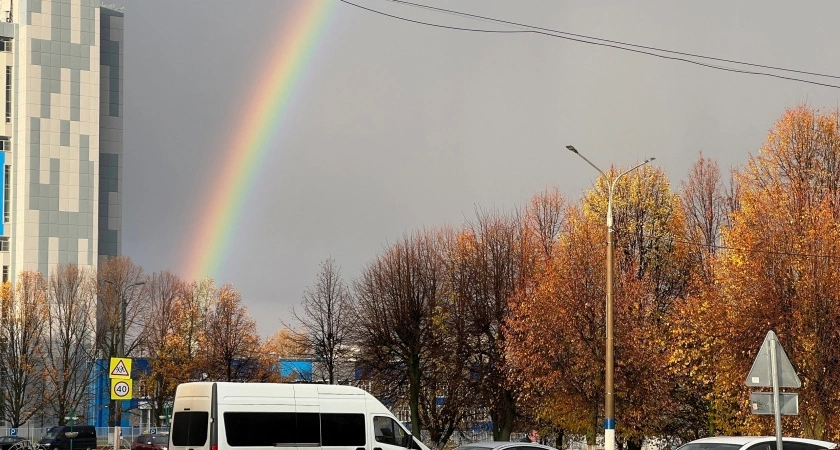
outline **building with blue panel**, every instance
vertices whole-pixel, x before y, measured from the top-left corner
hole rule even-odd
[[[92,402],[88,407],[88,424],[100,427],[109,427],[110,394],[109,359],[98,359],[95,363],[95,368],[93,376],[93,381],[90,385]],[[138,390],[137,379],[152,372],[148,359],[135,357],[132,361],[132,376],[135,394]],[[126,427],[132,425],[130,412],[138,409],[144,401],[135,395],[134,399],[121,401],[121,408],[123,412],[119,426]]]
[[[313,361],[305,359],[293,359],[285,360],[286,359],[280,361],[280,371],[282,379],[287,382],[313,382]]]

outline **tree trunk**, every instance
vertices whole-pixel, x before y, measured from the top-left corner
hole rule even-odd
[[[411,419],[411,433],[419,439],[420,439],[421,426],[419,415],[419,399],[421,374],[420,367],[419,358],[414,357],[409,360],[409,403]]]
[[[494,426],[493,433],[494,441],[509,441],[513,426],[514,419],[516,414],[516,408],[515,399],[510,391],[504,389],[500,396],[500,403],[496,412],[496,416],[494,419]]]

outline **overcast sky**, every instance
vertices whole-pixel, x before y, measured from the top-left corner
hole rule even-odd
[[[700,151],[719,162],[723,170],[741,165],[758,150],[774,122],[789,108],[803,103],[828,110],[840,104],[840,89],[762,76],[726,72],[657,57],[534,34],[492,34],[446,30],[389,18],[336,1],[286,117],[282,120],[235,226],[236,231],[215,283],[233,282],[264,337],[291,321],[290,308],[299,304],[305,288],[314,284],[320,261],[333,257],[348,283],[388,245],[410,231],[460,223],[474,216],[475,207],[511,211],[545,188],[555,186],[574,203],[592,184],[598,173],[563,148],[570,143],[603,169],[613,165],[628,167],[654,155],[676,189]],[[124,192],[123,253],[150,272],[170,270],[179,275],[193,235],[201,225],[197,212],[207,199],[229,145],[230,130],[240,124],[249,96],[262,76],[287,16],[303,0],[115,0],[125,13],[124,140]],[[675,2],[671,0],[624,2],[521,0],[416,1],[427,4],[544,28],[651,47],[839,76],[840,2],[733,1]],[[506,30],[518,29],[376,0],[352,0],[358,4],[416,20],[461,27]],[[840,80],[773,71],[781,75],[840,85]],[[709,63],[762,72],[770,70],[705,60]]]

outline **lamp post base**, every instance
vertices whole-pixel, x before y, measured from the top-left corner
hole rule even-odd
[[[616,447],[615,442],[615,428],[605,428],[604,441],[604,450],[615,450]]]

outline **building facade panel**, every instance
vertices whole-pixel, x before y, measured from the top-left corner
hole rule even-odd
[[[122,71],[123,47],[122,40],[123,12],[101,7],[99,0],[0,0],[0,69],[6,77],[5,120],[0,120],[0,151],[4,152],[1,166],[7,167],[8,177],[1,177],[7,200],[0,209],[3,222],[0,226],[0,259],[6,280],[24,270],[36,270],[47,276],[56,265],[70,263],[95,268],[100,256],[118,256],[121,245]]]

